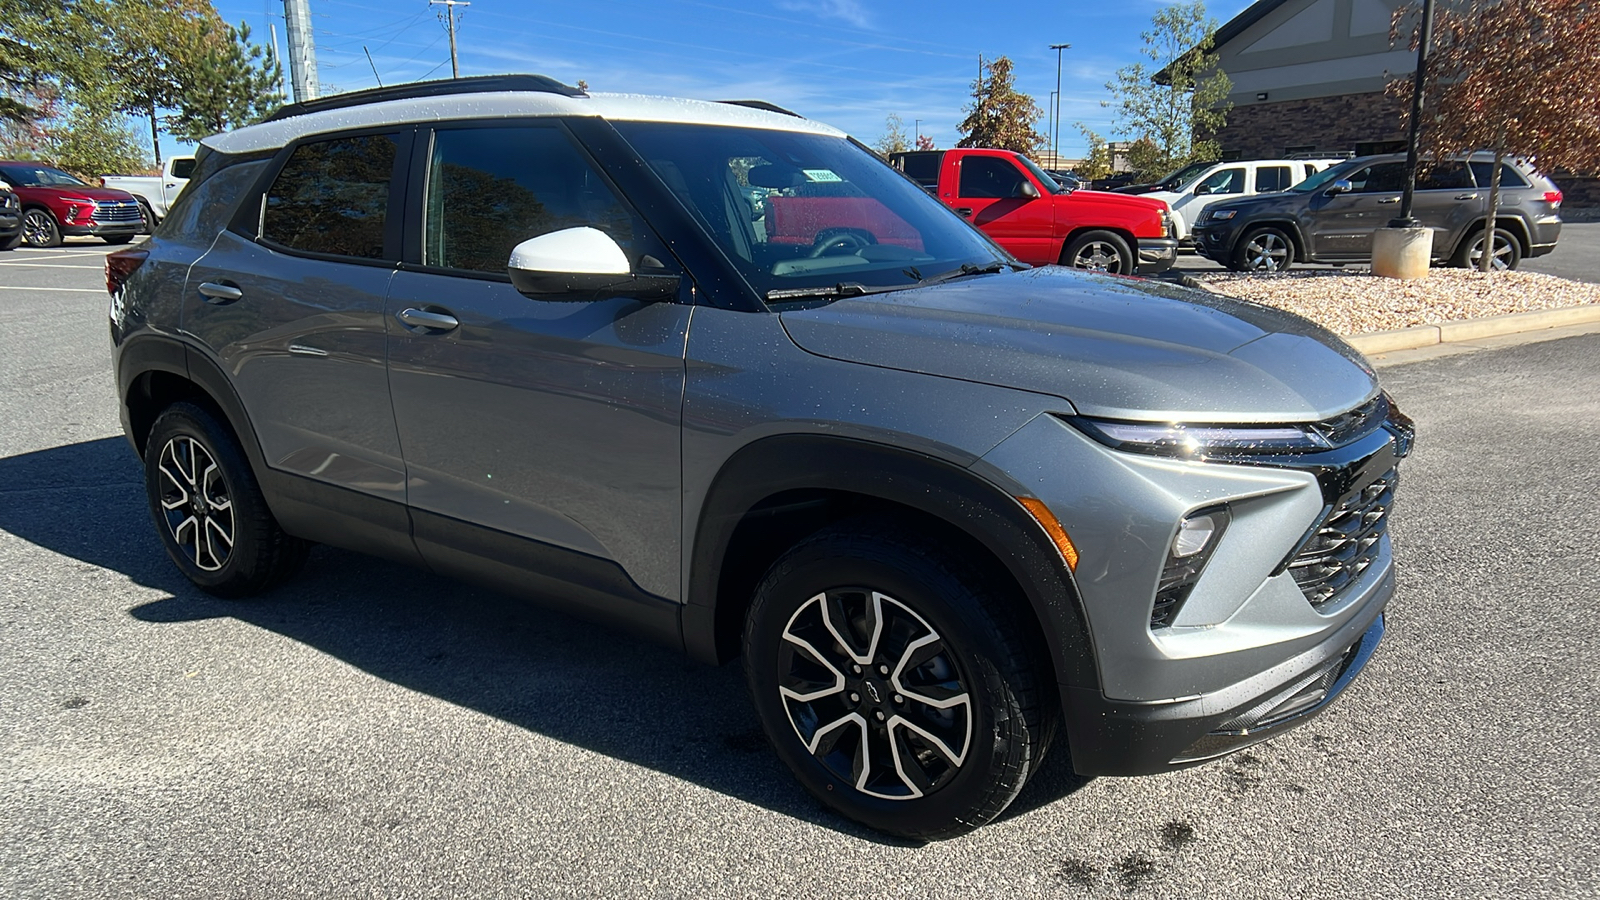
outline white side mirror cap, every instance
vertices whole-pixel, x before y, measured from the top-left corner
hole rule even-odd
[[[585,225],[540,235],[518,244],[510,254],[508,269],[548,273],[628,275],[631,271],[626,255],[614,239],[600,230]]]

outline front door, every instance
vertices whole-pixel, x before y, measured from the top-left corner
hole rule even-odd
[[[1397,160],[1364,166],[1346,176],[1353,190],[1333,195],[1320,194],[1310,203],[1308,228],[1315,256],[1320,260],[1354,260],[1370,258],[1372,233],[1398,215],[1405,181],[1405,164]]]
[[[618,566],[640,589],[673,600],[680,594],[680,437],[686,333],[692,307],[676,303],[645,303],[623,296],[588,302],[557,302],[525,298],[505,275],[511,250],[526,239],[573,226],[590,225],[617,239],[637,271],[673,272],[674,260],[596,170],[559,122],[437,129],[426,152],[419,262],[396,274],[387,298],[389,372],[419,550],[444,569],[450,554],[466,549],[450,535],[462,526],[479,526]],[[429,325],[409,310],[445,317]]]
[[[971,155],[960,159],[957,196],[953,204],[956,210],[1020,260],[1037,266],[1058,263],[1058,242],[1054,237],[1054,207],[1047,192],[1036,190],[1039,196],[1029,197],[1024,194],[1024,185],[1033,183],[1014,162],[1004,157]]]

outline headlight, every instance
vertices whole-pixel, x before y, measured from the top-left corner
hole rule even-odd
[[[1209,218],[1216,220],[1228,220],[1234,218],[1238,210],[1228,209],[1223,210],[1208,210]]]
[[[1332,448],[1332,444],[1310,425],[1200,425],[1177,423],[1146,423],[1072,417],[1068,421],[1089,436],[1113,448],[1126,451],[1184,458],[1202,458],[1215,455],[1226,455],[1313,452]]]

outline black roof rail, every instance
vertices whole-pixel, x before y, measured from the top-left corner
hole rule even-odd
[[[386,101],[473,93],[518,91],[552,93],[570,97],[587,97],[587,92],[545,76],[526,74],[508,74],[416,82],[332,95],[286,105],[263,121],[270,122],[306,114],[353,107]]]
[[[744,107],[776,113],[803,119],[804,117],[797,113],[764,100],[723,100],[715,102],[727,105],[731,105]]]

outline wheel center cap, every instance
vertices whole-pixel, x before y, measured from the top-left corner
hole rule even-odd
[[[866,680],[863,685],[866,694],[872,703],[879,704],[883,703],[881,694],[875,683],[871,680]]]

